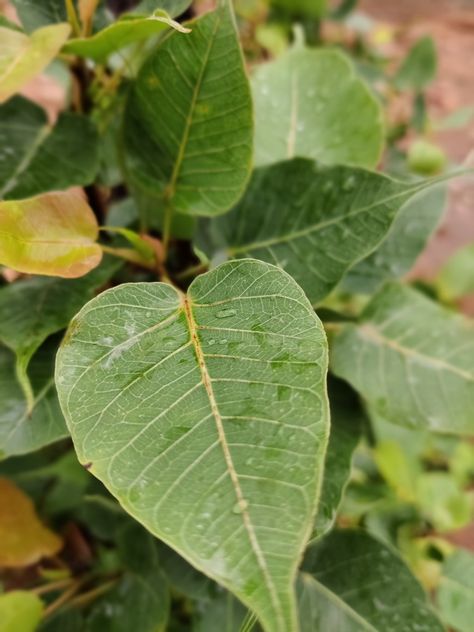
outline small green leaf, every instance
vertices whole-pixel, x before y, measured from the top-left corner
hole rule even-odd
[[[471,244],[459,250],[452,256],[442,268],[436,280],[436,286],[442,299],[446,301],[453,301],[467,295],[474,293],[474,244]]]
[[[305,291],[311,302],[315,304],[325,297],[337,284],[350,267],[373,251],[385,237],[399,209],[416,193],[430,186],[430,182],[405,183],[396,181],[377,173],[349,167],[322,167],[307,159],[295,159],[256,170],[244,196],[237,206],[224,217],[214,219],[201,227],[200,245],[210,256],[218,250],[224,250],[232,257],[254,257],[279,265],[292,275]]]
[[[22,390],[15,377],[15,356],[7,349],[0,346],[0,400],[2,404],[0,410],[0,458],[30,452],[64,437],[68,434],[62,413],[59,406],[52,376],[53,372],[56,347],[48,343],[37,352],[30,365],[29,374],[33,392],[33,406],[30,413]]]
[[[438,145],[425,139],[418,139],[410,145],[407,156],[409,168],[415,173],[427,176],[435,175],[443,171],[447,163],[447,157],[442,148]]]
[[[441,220],[445,208],[447,191],[445,186],[440,185],[422,192],[404,204],[396,216],[386,238],[374,252],[351,268],[342,281],[343,289],[358,293],[369,294],[374,292],[386,281],[403,277],[410,270],[421,253]]]
[[[460,549],[449,556],[443,565],[440,585],[438,589],[436,601],[443,619],[448,625],[459,632],[471,632],[474,619],[474,555],[469,551]]]
[[[299,602],[301,632],[330,631],[349,632],[443,632],[443,627],[431,609],[426,596],[418,582],[398,555],[385,545],[365,532],[348,530],[333,532],[309,548],[306,553],[297,587]]]
[[[43,612],[43,604],[40,598],[30,592],[24,591],[13,591],[0,595],[0,628],[1,632],[34,632],[40,622]]]
[[[356,166],[373,167],[378,163],[384,143],[383,109],[360,78],[358,78],[350,61],[344,54],[335,50],[315,50],[296,45],[278,59],[257,68],[252,81],[256,117],[255,160],[257,167],[297,156],[316,159],[328,164],[351,164]]]
[[[38,29],[29,36],[23,33],[0,26],[0,40],[2,44],[2,53],[0,57],[0,103],[4,102],[17,92],[31,79],[42,72],[49,63],[54,58],[69,35],[70,29],[69,24],[59,24]]]
[[[329,394],[331,418],[331,428],[325,463],[323,483],[312,538],[313,540],[322,536],[333,526],[351,471],[352,456],[361,436],[362,427],[367,419],[357,396],[351,388],[342,381],[332,378],[329,382]]]
[[[229,262],[194,280],[185,297],[165,283],[140,283],[121,285],[94,298],[75,318],[57,357],[57,383],[61,402],[81,463],[90,463],[90,471],[102,481],[129,513],[203,572],[222,584],[259,615],[266,632],[293,632],[296,627],[296,608],[293,591],[296,563],[309,536],[315,514],[328,428],[328,415],[325,382],[327,344],[322,326],[304,295],[292,278],[276,267],[256,260]]]
[[[76,185],[85,185],[91,183],[98,169],[98,136],[94,125],[85,117],[71,113],[62,113],[53,127],[48,123],[46,113],[35,104],[20,96],[16,96],[0,107],[0,132],[2,139],[2,145],[0,151],[0,198],[13,199],[27,198],[44,192],[63,189]]]
[[[271,4],[287,11],[292,15],[296,15],[300,17],[313,17],[318,18],[323,16],[326,11],[327,0],[271,0]]]
[[[78,38],[70,40],[63,46],[63,52],[90,58],[100,63],[106,61],[107,57],[130,44],[138,42],[160,33],[168,28],[172,28],[182,33],[189,33],[189,30],[173,20],[164,12],[156,11],[152,16],[144,16],[132,14],[126,14],[109,26],[89,38]]]
[[[376,294],[362,314],[359,325],[345,325],[335,337],[332,352],[332,366],[335,373],[346,380],[367,399],[373,410],[389,421],[415,428],[429,428],[433,431],[457,434],[474,434],[474,378],[472,356],[474,341],[474,327],[470,321],[445,309],[411,288],[394,283],[386,286]]]
[[[231,9],[230,2],[223,2],[218,9],[189,23],[192,32],[185,37],[174,32],[154,51],[142,67],[127,104],[124,125],[125,150],[129,177],[134,185],[160,197],[161,204],[183,213],[193,215],[213,215],[225,212],[236,202],[242,193],[249,175],[252,150],[252,108],[250,91]]]
[[[420,92],[428,86],[436,76],[437,68],[437,56],[436,47],[434,41],[429,35],[418,40],[410,50],[408,54],[394,78],[394,83],[399,90],[410,89]]]
[[[21,272],[71,278],[80,277],[99,265],[102,258],[102,250],[96,242],[98,235],[98,226],[94,213],[80,194],[73,191],[48,193],[26,199],[0,202],[0,263]]]

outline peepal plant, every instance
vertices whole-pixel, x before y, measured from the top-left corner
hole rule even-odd
[[[426,179],[410,174],[397,180],[376,170],[386,143],[383,106],[345,52],[306,45],[300,29],[286,51],[266,63],[244,59],[232,1],[219,0],[215,8],[190,20],[179,20],[191,2],[144,2],[114,20],[102,2],[48,0],[38,3],[14,0],[22,26],[2,20],[0,68],[0,264],[17,272],[4,275],[0,292],[0,450],[6,464],[69,437],[83,469],[72,480],[84,491],[94,476],[106,487],[92,493],[102,511],[109,508],[121,528],[116,545],[127,572],[98,589],[96,602],[77,596],[82,609],[56,607],[25,590],[0,596],[0,612],[24,613],[18,631],[69,629],[75,616],[83,629],[138,630],[224,630],[260,629],[266,632],[352,631],[432,632],[445,629],[417,580],[393,548],[366,531],[336,527],[338,512],[350,474],[352,454],[373,417],[417,431],[467,436],[474,434],[473,324],[429,294],[398,280],[413,264],[440,218],[446,173]],[[52,123],[40,106],[17,93],[54,60],[66,89],[68,108]],[[194,576],[191,604],[199,589],[207,594],[188,628],[173,619],[169,591],[182,566]],[[58,553],[57,536],[46,533],[44,545],[6,556],[6,567]],[[114,608],[121,602],[129,605],[124,621]],[[163,543],[159,558],[151,534]],[[135,558],[131,545],[147,551]],[[101,533],[91,516],[91,533]]]

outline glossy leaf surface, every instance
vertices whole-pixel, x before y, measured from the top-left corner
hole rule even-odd
[[[394,283],[386,286],[375,296],[363,312],[359,324],[345,326],[335,338],[332,355],[332,365],[335,373],[346,380],[367,399],[373,410],[391,422],[418,428],[429,428],[433,431],[466,434],[474,434],[474,376],[473,369],[474,327],[472,322],[445,309],[411,288]]]
[[[252,111],[250,91],[232,13],[228,2],[223,2],[219,9],[189,23],[192,32],[185,36],[174,32],[152,53],[140,71],[126,108],[124,128],[125,148],[129,177],[136,186],[161,197],[161,203],[177,211],[192,215],[214,215],[224,212],[234,204],[242,193],[249,175],[252,150]]]
[[[328,414],[325,390],[326,342],[322,327],[301,289],[284,271],[266,263],[248,260],[228,262],[193,281],[185,298],[168,284],[128,284],[109,290],[90,302],[74,319],[58,355],[56,379],[62,405],[80,461],[87,464],[132,515],[204,573],[219,581],[256,612],[267,632],[293,632],[297,625],[293,586],[297,563],[310,533],[316,507],[328,430]]]
[[[53,192],[22,200],[0,201],[0,263],[22,272],[72,278],[82,276],[100,264],[102,256],[101,248],[96,242],[98,235],[98,226],[94,213],[80,194],[76,192]]]
[[[255,72],[252,83],[256,114],[255,157],[256,165],[261,166],[298,156],[316,159],[326,164],[348,164],[367,167],[376,167],[384,144],[383,114],[381,106],[363,82],[356,74],[349,59],[337,50],[316,50],[297,45],[276,60],[261,66]]]

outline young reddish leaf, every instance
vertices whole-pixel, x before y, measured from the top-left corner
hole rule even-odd
[[[0,40],[2,44],[2,53],[0,57],[0,103],[4,102],[17,92],[31,79],[43,71],[43,70],[56,55],[68,37],[70,30],[70,26],[66,22],[38,29],[29,36],[21,32],[4,27],[0,27]]]
[[[0,202],[0,263],[21,272],[73,278],[82,276],[98,265],[102,257],[102,250],[96,242],[98,235],[98,227],[96,219],[91,209],[81,195],[75,192],[54,192],[23,200]]]
[[[0,478],[0,567],[21,567],[30,565],[35,563],[43,557],[55,555],[62,548],[62,542],[60,538],[41,523],[35,511],[32,501],[10,481],[4,478]]]

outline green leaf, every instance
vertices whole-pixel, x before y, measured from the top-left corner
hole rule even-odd
[[[127,46],[160,33],[170,27],[182,33],[187,33],[191,31],[171,19],[165,12],[157,11],[152,15],[146,16],[131,14],[126,14],[109,26],[90,37],[73,39],[68,41],[63,48],[63,52],[90,58],[100,63],[105,62],[108,56]]]
[[[312,540],[321,537],[333,526],[351,472],[352,456],[361,436],[362,427],[366,420],[364,412],[357,396],[351,388],[342,381],[332,378],[329,382],[329,395],[331,418],[331,431],[326,456],[322,489],[312,536]]]
[[[298,591],[301,626],[301,632],[325,632],[331,630],[343,632],[443,632],[443,627],[432,611],[421,587],[402,560],[389,548],[376,539],[361,531],[343,530],[333,532],[307,550],[298,582]]]
[[[287,10],[291,15],[295,15],[307,17],[314,17],[319,18],[325,14],[327,1],[325,0],[271,0],[271,4],[279,8]]]
[[[21,272],[73,278],[82,276],[99,265],[102,257],[102,250],[96,242],[98,235],[98,226],[94,213],[80,194],[74,191],[48,193],[22,200],[0,201],[0,263]]]
[[[31,358],[48,336],[65,328],[74,315],[93,295],[95,290],[102,285],[111,277],[121,264],[117,260],[107,258],[100,266],[80,279],[68,280],[46,277],[18,281],[0,288],[0,342],[11,349],[17,356],[17,371],[27,380],[26,371]]]
[[[460,632],[471,632],[474,618],[474,555],[468,551],[460,549],[449,556],[443,565],[441,581],[437,594],[437,603],[443,620],[451,627]]]
[[[445,208],[447,191],[445,186],[437,186],[423,192],[404,204],[396,216],[386,238],[372,254],[358,263],[347,273],[342,282],[343,289],[364,294],[370,294],[374,292],[386,281],[402,277],[411,269],[419,255],[421,254],[440,221]]]
[[[157,9],[160,9],[167,12],[172,17],[177,17],[184,13],[190,6],[192,4],[192,0],[142,0],[134,9],[134,13],[149,13]]]
[[[40,349],[31,362],[29,373],[34,397],[32,411],[28,413],[28,405],[20,385],[15,378],[15,357],[7,348],[0,347],[0,400],[2,404],[0,410],[0,458],[30,452],[64,437],[68,434],[57,398],[53,377],[54,358],[56,347],[48,343]]]
[[[74,319],[57,357],[57,381],[60,399],[81,463],[90,463],[90,469],[133,516],[200,570],[225,586],[259,615],[266,632],[293,632],[297,626],[293,586],[297,561],[309,536],[315,512],[328,430],[328,414],[325,390],[326,342],[322,326],[304,295],[292,278],[276,267],[256,261],[228,262],[193,281],[185,297],[172,287],[161,283],[122,285],[95,297]]]
[[[474,380],[472,356],[474,337],[473,323],[445,309],[411,288],[393,283],[386,286],[376,294],[362,314],[359,325],[346,325],[335,338],[332,353],[332,366],[335,373],[346,380],[366,398],[375,411],[389,421],[415,428],[429,428],[433,431],[457,434],[474,434]]]
[[[127,104],[124,125],[124,137],[128,174],[133,184],[161,197],[162,204],[180,212],[192,215],[214,215],[224,212],[236,202],[244,190],[249,175],[252,150],[252,111],[250,90],[243,63],[243,59],[229,2],[223,2],[217,10],[189,23],[192,32],[185,37],[173,32],[150,56],[140,72]]]
[[[2,147],[0,151],[0,197],[8,199],[18,199],[30,197],[48,191],[63,189],[75,185],[85,185],[91,183],[98,169],[98,136],[94,125],[85,117],[71,113],[62,113],[54,127],[48,123],[47,116],[43,109],[21,96],[16,96],[0,107],[0,136],[2,140]]]
[[[13,591],[0,595],[0,628],[1,632],[34,632],[41,619],[43,612],[43,604],[40,598],[30,592],[24,591]]]
[[[67,22],[66,4],[64,0],[11,0],[26,31],[30,32],[40,27],[60,22]]]
[[[474,293],[474,244],[471,244],[459,250],[452,256],[442,268],[436,280],[436,286],[441,297],[446,301],[453,301],[467,295]]]
[[[337,284],[350,267],[373,251],[385,237],[399,209],[414,194],[430,186],[431,182],[405,183],[396,181],[379,174],[351,167],[322,167],[307,159],[294,159],[255,171],[244,197],[229,214],[203,225],[200,238],[201,248],[211,255],[217,249],[225,249],[230,257],[253,257],[274,263],[289,272],[302,287],[313,305],[324,298]]]
[[[42,72],[59,51],[69,34],[70,28],[68,24],[58,24],[41,28],[28,36],[23,33],[0,26],[0,40],[2,44],[2,54],[0,58],[0,103],[4,102],[17,92],[31,79]]]
[[[192,632],[226,632],[241,632],[243,623],[247,614],[246,608],[235,599],[231,593],[222,591],[216,594],[213,599],[203,604],[202,608],[197,609],[192,626]],[[251,627],[252,631],[256,628]]]
[[[426,88],[435,78],[437,70],[437,53],[434,41],[429,35],[421,38],[414,44],[395,76],[394,81],[396,87],[401,90],[410,89],[420,92]]]
[[[316,159],[328,164],[348,164],[367,167],[375,167],[379,160],[384,144],[383,110],[364,82],[358,78],[350,61],[344,54],[335,50],[315,50],[296,45],[278,59],[257,68],[252,81],[256,117],[255,132],[255,162],[258,167],[298,156]]]

